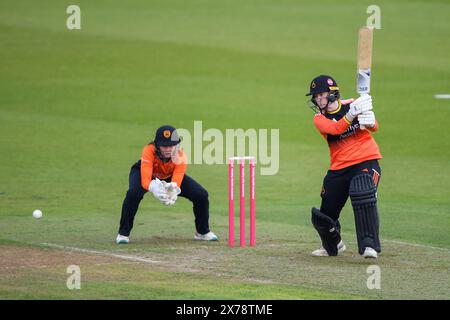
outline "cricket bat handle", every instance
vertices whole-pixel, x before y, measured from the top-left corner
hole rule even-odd
[[[357,86],[357,91],[361,98],[362,97],[369,94],[370,92],[370,84],[371,70],[372,69],[369,68],[365,69],[358,69]],[[360,130],[365,130],[365,126],[364,125],[360,125]]]

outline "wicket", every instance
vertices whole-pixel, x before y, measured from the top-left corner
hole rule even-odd
[[[231,157],[228,162],[229,204],[229,246],[234,248],[234,162],[239,160],[239,174],[240,196],[240,247],[245,246],[245,221],[246,217],[245,212],[245,161],[249,159],[250,175],[250,246],[255,246],[256,243],[255,238],[255,157]]]

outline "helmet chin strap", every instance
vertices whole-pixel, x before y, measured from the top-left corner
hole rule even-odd
[[[320,110],[323,115],[325,113],[327,108],[328,108],[331,103],[331,101],[330,103],[327,99],[327,104],[322,108],[319,107]]]
[[[315,99],[316,98],[311,98],[311,100],[310,100],[313,104],[320,112],[320,113],[324,114],[326,111],[326,110],[330,105],[331,104],[335,102],[337,100],[331,101],[329,100],[327,96],[326,98],[327,103],[322,109],[319,105]],[[314,111],[314,109],[312,106],[311,109],[312,107]]]
[[[322,113],[322,114],[326,112],[326,109],[332,104],[338,100],[330,101],[327,96],[327,102],[326,106],[322,109],[319,107]]]

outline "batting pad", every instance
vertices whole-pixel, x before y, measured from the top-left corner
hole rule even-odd
[[[381,251],[381,247],[379,237],[379,220],[377,208],[376,189],[373,179],[369,174],[361,174],[354,177],[351,182],[349,192],[354,212],[358,247],[359,254],[363,254],[366,247],[370,247],[379,252]]]
[[[327,252],[329,256],[337,256],[338,252],[338,245],[341,240],[341,237],[339,231],[339,225],[332,219],[326,215],[316,208],[312,207],[312,216],[311,220],[313,225],[317,231],[321,239],[323,247]]]

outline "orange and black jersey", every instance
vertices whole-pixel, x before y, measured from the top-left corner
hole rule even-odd
[[[157,178],[163,180],[170,178],[172,182],[176,182],[180,188],[187,168],[187,158],[184,152],[180,148],[173,160],[163,162],[156,154],[156,147],[152,144],[148,144],[143,148],[141,159],[141,186],[148,191],[150,183],[153,178]]]
[[[331,170],[337,170],[351,166],[368,160],[381,159],[382,157],[377,144],[370,133],[378,130],[378,125],[377,121],[374,128],[365,128],[368,130],[361,130],[356,117],[351,124],[344,116],[349,110],[349,103],[354,100],[348,100],[343,103],[339,100],[339,105],[338,109],[332,112],[323,114],[317,113],[314,118],[314,124],[318,130],[328,142],[330,153],[331,162],[330,167]]]

